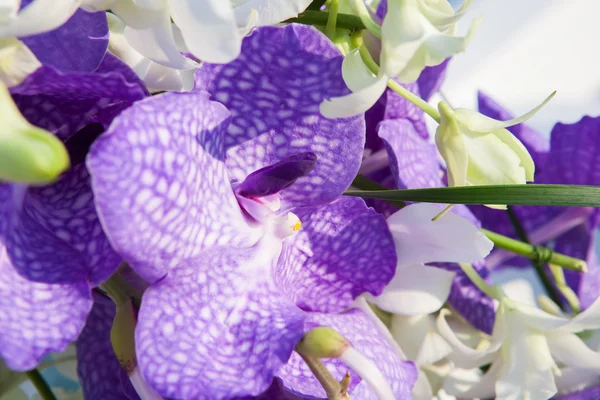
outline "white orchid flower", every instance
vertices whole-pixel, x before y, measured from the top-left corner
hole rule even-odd
[[[384,92],[389,79],[397,78],[401,83],[410,83],[416,80],[425,67],[439,65],[447,58],[465,50],[479,23],[479,19],[474,21],[467,35],[463,37],[454,36],[455,24],[464,14],[472,2],[468,0],[455,13],[447,0],[432,1],[428,0],[389,0],[388,9],[381,28],[381,43],[380,68],[377,75],[373,74],[357,60],[345,63],[344,80],[353,93],[348,95],[324,101],[321,105],[321,113],[328,118],[342,118],[359,114],[368,110]],[[347,57],[356,58],[356,53],[350,53]]]
[[[398,257],[395,275],[382,294],[376,297],[370,296],[366,298],[383,310],[394,314],[405,315],[415,315],[428,314],[439,310],[447,299],[455,273],[424,264],[434,262],[466,262],[470,263],[483,258],[492,250],[493,243],[480,232],[475,225],[463,218],[451,213],[436,221],[431,221],[440,211],[439,207],[431,204],[421,203],[407,206],[390,216],[387,221],[394,240]]]
[[[86,0],[83,8],[91,10],[109,9],[125,23],[124,36],[131,47],[141,55],[163,66],[176,69],[189,70],[198,66],[191,60],[183,56],[178,48],[171,21],[172,19],[180,31],[186,47],[193,56],[203,61],[214,63],[227,63],[235,59],[240,54],[242,38],[254,27],[275,24],[298,15],[310,4],[311,0],[118,0]]]
[[[456,335],[447,323],[448,310],[442,310],[437,320],[438,332],[454,350],[447,357],[458,367],[468,370],[491,363],[490,369],[484,374],[479,374],[476,378],[464,376],[464,370],[460,370],[445,382],[445,391],[461,398],[479,398],[495,397],[500,400],[507,399],[548,399],[558,392],[554,376],[560,372],[557,364],[591,373],[600,374],[600,354],[589,348],[576,334],[587,330],[600,328],[600,299],[594,302],[588,309],[572,318],[553,315],[527,303],[514,300],[501,294],[492,338],[482,340],[475,346],[467,344]]]
[[[533,160],[524,145],[511,133],[506,128],[523,122],[530,118],[554,96],[554,92],[541,104],[529,112],[520,117],[506,121],[498,121],[471,110],[461,108],[453,109],[445,102],[440,102],[438,106],[441,118],[440,124],[436,131],[436,143],[439,151],[447,165],[449,186],[509,184],[522,184],[533,180],[535,167]]]

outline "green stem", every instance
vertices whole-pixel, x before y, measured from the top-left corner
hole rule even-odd
[[[361,175],[357,175],[352,182],[352,186],[362,190],[372,191],[377,190],[387,190],[386,187],[366,177]],[[405,202],[401,201],[385,200],[385,201],[398,207],[402,208],[406,206]]]
[[[488,284],[479,274],[474,268],[471,264],[465,263],[458,263],[462,270],[473,283],[479,289],[488,296],[499,300],[501,296],[496,289]]]
[[[37,369],[31,369],[33,370],[26,371],[26,375],[38,392],[40,396],[43,400],[56,400],[56,398],[49,386],[40,373]]]
[[[553,302],[562,308],[562,302],[557,288],[553,285],[544,268],[544,262],[538,259],[532,260],[532,265],[545,291]],[[516,233],[518,238],[523,242],[529,244],[531,243],[527,234],[520,222],[512,206],[508,205],[506,212]]]
[[[379,39],[381,39],[381,26],[374,21],[371,16],[364,1],[365,0],[354,0],[354,7],[358,14],[360,19],[368,31],[372,34]]]
[[[421,109],[438,123],[440,122],[440,115],[437,109],[430,104],[401,85],[393,79],[389,79],[387,85],[392,90]],[[352,40],[354,45],[359,48],[359,51],[363,62],[373,74],[378,75],[380,69],[376,62],[375,62],[364,44],[362,37],[359,38],[357,35],[353,35]]]
[[[337,26],[337,20],[339,5],[339,0],[331,0],[328,8],[329,12],[329,16],[327,22],[325,30],[325,34],[327,35],[329,39],[333,41],[335,39]]]
[[[298,23],[308,25],[326,26],[329,19],[329,12],[307,10],[300,14],[295,18],[288,19],[283,23]],[[338,13],[337,16],[337,27],[354,31],[356,30],[367,29],[359,17],[353,15]]]
[[[540,264],[550,263],[561,266],[563,268],[581,272],[587,272],[587,265],[585,261],[562,254],[553,252],[550,248],[532,245],[526,242],[513,239],[482,228],[482,232],[498,247],[526,257],[530,259],[542,263]]]
[[[344,384],[337,381],[325,366],[320,359],[299,353],[298,353],[308,366],[311,371],[324,389],[326,393],[328,400],[348,400],[349,396],[345,392]]]
[[[554,278],[555,283],[556,287],[564,297],[572,311],[576,314],[581,313],[581,306],[578,298],[576,294],[567,283],[564,273],[564,270],[560,267],[553,264],[549,264],[549,268],[551,273]],[[560,302],[555,304],[560,307]]]

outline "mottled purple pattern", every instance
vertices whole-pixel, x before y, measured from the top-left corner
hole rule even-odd
[[[466,275],[461,271],[457,271],[448,300],[449,304],[465,319],[476,328],[488,334],[492,334],[495,318],[495,312],[493,300],[478,289]],[[489,275],[487,268],[484,267],[482,262],[473,264],[484,279]],[[445,268],[451,270],[455,270],[455,268]]]
[[[375,104],[370,109],[365,112],[366,136],[365,148],[374,152],[383,148],[384,144],[380,137],[378,135],[378,124],[384,120],[386,100],[386,96],[381,96]]]
[[[88,174],[84,165],[78,165],[67,172],[55,183],[46,187],[24,189],[16,185],[5,184],[0,191],[8,196],[0,207],[8,219],[0,228],[0,240],[6,245],[8,254],[14,267],[24,276],[33,281],[49,283],[76,283],[87,282],[92,285],[97,285],[109,277],[118,266],[120,259],[114,252],[107,241],[95,212]]]
[[[583,275],[579,289],[578,294],[582,308],[584,309],[589,307],[600,295],[600,267],[595,252],[591,252],[587,260],[588,268],[588,272]]]
[[[182,260],[198,256],[204,248],[217,244],[243,245],[250,244],[249,230],[230,185],[223,159],[223,137],[230,118],[228,111],[220,104],[210,101],[206,92],[189,93],[168,93],[150,98],[132,106],[115,119],[108,131],[95,142],[90,151],[87,162],[91,173],[97,208],[113,246],[143,278],[151,282],[158,280]]]
[[[353,309],[344,313],[332,314],[310,313],[304,330],[308,331],[316,326],[327,326],[333,328],[347,338],[356,349],[375,363],[385,376],[393,388],[396,400],[411,399],[411,391],[417,377],[417,369],[411,361],[402,361],[395,351],[364,312],[359,309]],[[307,366],[297,353],[293,353],[288,363],[280,369],[277,375],[282,379],[284,384],[292,393],[326,399],[325,392]],[[323,360],[329,370],[337,380],[341,380],[348,370],[351,374],[351,383],[349,393],[352,399],[369,400],[378,398],[364,381],[348,367],[337,359]]]
[[[115,306],[111,299],[94,293],[94,305],[89,315],[84,328],[76,342],[77,358],[77,370],[84,395],[86,400],[137,400],[139,397],[132,386],[126,373],[119,363],[114,353],[110,339],[110,332],[115,314]]]
[[[387,0],[381,0],[378,5],[377,9],[376,10],[376,16],[380,18],[381,19],[383,19],[387,13]]]
[[[117,57],[107,52],[99,66],[93,71],[97,74],[119,73],[125,80],[127,82],[142,89],[146,95],[150,95],[145,85],[139,76],[130,67]]]
[[[384,94],[387,99],[384,120],[397,119],[405,119],[411,122],[414,126],[415,131],[423,138],[428,140],[429,134],[424,117],[424,112],[418,107],[395,92],[388,88]],[[409,84],[400,84],[404,87],[418,96],[420,95],[417,82]]]
[[[318,159],[314,153],[304,152],[287,157],[275,164],[260,169],[248,175],[244,181],[236,188],[236,192],[240,195],[248,198],[269,196],[278,193],[296,182],[297,179],[310,173],[314,168]]]
[[[550,148],[547,138],[522,123],[508,128],[525,146],[533,158],[538,173],[544,169],[548,156],[548,152]],[[495,119],[503,121],[512,119],[514,116],[491,98],[480,91],[478,94],[478,108],[481,113]],[[550,165],[554,163],[553,159]]]
[[[446,69],[450,60],[450,57],[442,63],[436,66],[430,67],[426,67],[421,73],[417,81],[417,84],[422,98],[427,101],[431,98],[431,96],[440,90],[446,75]]]
[[[62,72],[90,72],[96,69],[104,57],[108,46],[109,33],[106,12],[99,12],[89,13],[79,9],[69,20],[60,27],[52,31],[28,37],[20,38],[31,50],[43,65],[51,66]]]
[[[92,305],[88,284],[82,281],[76,284],[57,284],[35,283],[20,277],[14,269],[4,246],[0,243],[0,355],[11,369],[22,371],[34,368],[47,353],[64,351],[70,342],[76,339],[84,325],[86,316]]]
[[[551,162],[548,163],[545,182],[581,185],[600,185],[600,117],[593,118],[586,116],[574,124],[567,124],[557,123],[551,133],[551,150],[549,155]]]
[[[596,386],[579,391],[563,395],[559,395],[554,398],[556,400],[593,400],[600,399],[600,386]]]
[[[136,101],[146,97],[147,89],[139,83],[128,83],[120,69],[105,73],[103,67],[98,67],[103,73],[73,73],[63,74],[50,67],[43,66],[39,68],[19,85],[10,89],[15,102],[24,116],[33,124],[53,132],[60,138],[64,140],[92,121],[91,119],[103,108],[117,104],[121,104],[125,107]]]
[[[143,298],[136,334],[136,345],[139,365],[144,375],[161,395],[174,398],[198,399],[205,398],[215,400],[247,395],[257,395],[269,388],[275,372],[285,363],[303,332],[304,313],[285,298],[271,279],[271,263],[276,261],[269,258],[261,247],[242,250],[233,248],[215,247],[204,252],[201,258],[182,263],[162,280],[149,288]]]
[[[358,171],[365,141],[365,124],[363,115],[344,119],[327,119],[320,114],[319,105],[325,99],[344,95],[349,92],[341,76],[342,54],[324,35],[313,27],[293,24],[285,27],[263,27],[254,30],[252,34],[244,39],[241,55],[234,61],[225,65],[203,64],[196,74],[196,90],[206,90],[211,93],[213,99],[222,103],[231,111],[232,119],[223,143],[227,152],[227,165],[230,178],[234,181],[243,181],[248,174],[263,167],[274,164],[287,156],[301,152],[314,152],[318,159],[314,170],[280,193],[285,207],[324,204],[340,196],[349,186]]]
[[[275,275],[276,282],[283,292],[302,309],[324,312],[336,312],[348,308],[357,296],[367,291],[378,296],[393,276],[396,266],[396,255],[392,237],[384,217],[366,206],[362,199],[354,198],[341,198],[331,204],[319,207],[294,210],[303,224],[301,230],[293,237],[286,239]]]
[[[385,142],[392,174],[396,178],[397,188],[428,188],[441,186],[441,171],[437,156],[436,146],[420,136],[415,129],[414,124],[407,119],[390,119],[382,121],[379,125],[379,135]]]

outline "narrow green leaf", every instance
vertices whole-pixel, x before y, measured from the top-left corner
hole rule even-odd
[[[395,201],[408,201],[453,204],[496,204],[519,205],[568,206],[583,206],[600,207],[600,187],[596,186],[528,184],[529,185],[498,185],[421,189],[393,190],[352,190],[346,191],[345,195],[357,197],[372,198]]]

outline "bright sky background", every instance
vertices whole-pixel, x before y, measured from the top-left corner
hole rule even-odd
[[[568,123],[577,121],[585,114],[596,116],[600,115],[600,47],[596,44],[600,36],[600,24],[597,19],[600,14],[600,0],[474,0],[470,10],[459,24],[459,31],[465,31],[474,17],[483,15],[484,19],[479,30],[465,53],[455,56],[450,64],[443,91],[453,106],[475,108],[477,90],[481,89],[514,113],[521,115],[537,105],[554,90],[559,91],[554,99],[531,120],[529,125],[547,135],[557,121]],[[461,3],[456,0],[451,3]]]

